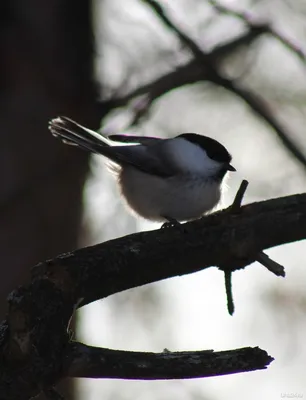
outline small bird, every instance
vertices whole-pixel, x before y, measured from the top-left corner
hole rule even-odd
[[[224,146],[214,139],[196,133],[183,133],[173,138],[165,139],[152,137],[121,135],[121,134],[105,136],[86,128],[74,121],[66,117],[59,117],[49,121],[49,129],[53,135],[62,139],[65,143],[77,145],[86,150],[103,156],[111,161],[112,169],[116,175],[121,192],[130,208],[138,215],[148,220],[164,222],[171,225],[199,218],[217,206],[221,196],[222,184],[228,171],[237,171],[231,164],[232,157]]]

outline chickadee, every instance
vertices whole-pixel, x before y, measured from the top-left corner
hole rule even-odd
[[[68,144],[75,144],[91,152],[102,155],[110,160],[114,166],[121,192],[131,209],[143,218],[154,221],[167,221],[171,223],[196,219],[214,208],[220,200],[222,182],[227,172],[236,170],[230,163],[232,158],[224,146],[214,139],[194,133],[184,133],[171,139],[163,139],[151,137],[116,135],[105,137],[80,125],[67,117],[59,117],[50,121],[49,128],[53,135],[59,137]],[[117,145],[113,142],[129,143],[135,145]]]

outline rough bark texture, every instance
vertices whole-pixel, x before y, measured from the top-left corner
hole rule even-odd
[[[263,249],[306,238],[306,193],[247,205],[236,211],[233,207],[188,224],[170,229],[139,233],[61,255],[52,260],[38,264],[33,270],[31,283],[12,292],[9,298],[9,317],[0,325],[0,399],[28,399],[67,376],[106,377],[136,379],[168,379],[218,375],[265,368],[273,360],[265,351],[257,348],[248,348],[216,353],[210,351],[202,352],[147,354],[98,349],[71,341],[67,332],[67,324],[74,310],[80,306],[129,288],[171,277],[195,272],[213,265],[232,271],[242,268],[254,261]],[[162,368],[163,362],[167,363],[169,368]]]
[[[99,120],[95,107],[95,90],[92,78],[93,42],[91,19],[91,5],[89,1],[55,0],[2,0],[0,7],[0,48],[1,54],[0,77],[0,124],[1,144],[0,148],[1,194],[0,198],[1,210],[0,243],[2,278],[0,282],[0,315],[4,317],[6,310],[6,297],[11,290],[27,280],[31,266],[40,260],[77,246],[81,213],[82,188],[87,169],[88,154],[64,146],[52,138],[47,129],[49,119],[59,114],[68,115],[92,126],[98,126]]]

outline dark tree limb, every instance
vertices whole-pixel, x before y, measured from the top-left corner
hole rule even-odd
[[[227,300],[227,309],[229,314],[232,315],[234,314],[235,308],[232,290],[232,271],[224,270],[225,288]]]
[[[233,315],[235,309],[232,291],[232,271],[227,264],[219,267],[224,271],[225,279],[225,287],[227,299],[227,308],[230,315]],[[285,272],[284,267],[268,257],[268,255],[261,251],[257,254],[256,260],[277,276],[285,277]],[[238,190],[231,207],[232,212],[237,213],[240,211],[243,198],[249,183],[245,180],[243,180]]]
[[[284,267],[273,260],[269,258],[269,256],[262,251],[257,254],[256,260],[277,276],[285,277],[285,271]],[[227,298],[227,306],[229,314],[233,315],[235,309],[232,291],[232,271],[228,267],[228,265],[219,268],[224,270],[225,280],[225,286]],[[243,180],[236,195],[231,207],[232,212],[238,213],[241,208],[241,204],[245,193],[248,186],[248,181]]]
[[[168,278],[202,270],[211,266],[228,265],[228,269],[234,271],[243,268],[257,260],[258,253],[265,249],[306,238],[306,194],[300,194],[251,204],[241,207],[239,214],[232,213],[231,207],[198,220],[184,224],[185,229],[183,233],[175,228],[171,229],[145,232],[130,235],[97,245],[77,250],[57,257],[52,260],[38,264],[33,270],[33,278],[44,276],[48,278],[61,272],[63,277],[67,274],[71,283],[67,286],[74,287],[75,302],[82,298],[81,306],[127,289]]]
[[[232,271],[227,268],[225,268],[224,270],[223,268],[224,274],[225,284],[225,288],[227,300],[227,304],[228,314],[233,315],[235,309],[232,290]],[[243,180],[237,192],[231,207],[232,212],[237,213],[240,211],[243,198],[249,183],[248,182],[247,180]],[[222,269],[221,267],[220,265],[220,269]]]
[[[146,379],[172,379],[181,371],[180,377],[208,376],[209,372],[204,365],[194,363],[188,367],[188,357],[200,360],[203,355],[214,367],[212,373],[224,374],[264,368],[272,359],[260,349],[243,349],[217,353],[172,353],[161,355],[121,352],[117,353],[107,349],[95,349],[73,342],[67,331],[68,323],[75,308],[130,288],[172,277],[192,273],[213,266],[228,265],[231,271],[243,268],[257,259],[258,253],[267,248],[306,238],[306,193],[242,206],[237,214],[230,208],[184,225],[184,230],[172,229],[138,233],[104,243],[70,252],[39,264],[33,270],[31,283],[12,292],[8,299],[9,307],[7,318],[0,326],[0,399],[27,399],[51,387],[66,376],[90,376],[90,372],[105,377],[120,377]],[[162,369],[161,362],[174,363],[174,359],[183,363],[168,373]],[[50,390],[49,397],[56,394]],[[141,361],[149,362],[147,367]],[[118,367],[116,360],[121,362]]]
[[[71,343],[67,350],[66,362],[64,368],[68,376],[78,377],[105,378],[138,379],[154,380],[155,379],[184,379],[215,376],[264,369],[274,360],[264,351],[257,347],[253,348],[248,347],[235,350],[227,351],[215,352],[211,350],[198,351],[150,353],[113,350],[88,346],[80,343]]]
[[[232,212],[239,212],[241,208],[242,202],[244,196],[249,183],[247,180],[243,180],[237,192],[231,207]]]
[[[265,267],[271,272],[275,274],[276,276],[280,276],[285,277],[285,271],[284,267],[275,261],[269,258],[269,256],[263,252],[262,252],[258,254],[257,261],[263,265]]]

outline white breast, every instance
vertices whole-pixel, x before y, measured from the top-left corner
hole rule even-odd
[[[197,175],[192,177],[188,175],[184,176],[176,176],[168,178],[162,178],[144,173],[132,167],[125,167],[119,174],[118,178],[122,193],[130,207],[138,214],[146,219],[158,221],[163,221],[166,217],[174,219],[178,221],[184,221],[198,218],[215,207],[220,199],[220,183]]]

